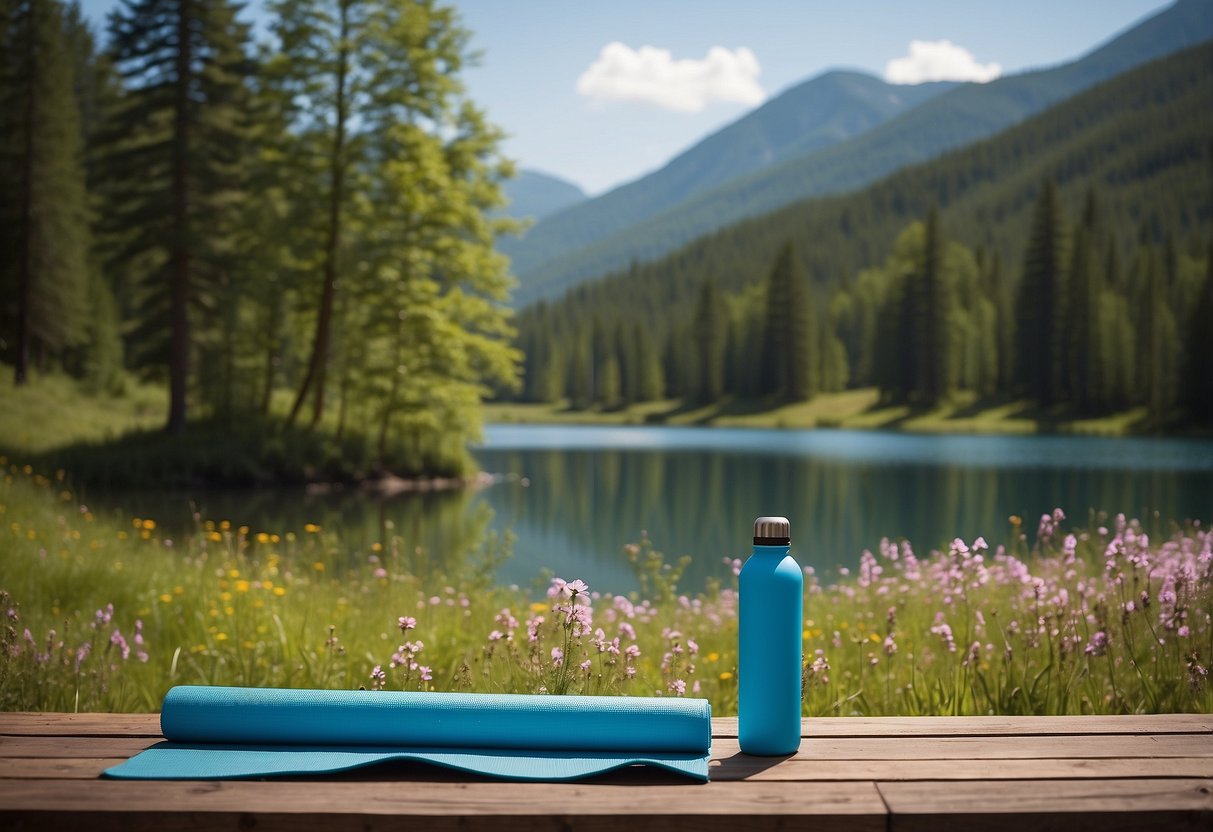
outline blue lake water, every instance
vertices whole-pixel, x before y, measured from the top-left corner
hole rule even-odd
[[[486,534],[509,530],[515,537],[512,558],[493,567],[497,581],[529,586],[546,569],[567,579],[582,578],[597,590],[622,592],[637,585],[622,548],[645,532],[670,562],[685,554],[694,558],[682,585],[696,591],[711,577],[729,577],[721,558],[746,555],[754,516],[781,513],[792,520],[793,547],[800,561],[823,572],[857,563],[862,549],[875,549],[882,537],[908,538],[923,552],[958,536],[971,540],[981,534],[993,545],[1008,540],[1010,516],[1019,515],[1031,536],[1041,515],[1061,506],[1072,525],[1086,525],[1092,512],[1137,516],[1157,533],[1176,520],[1213,521],[1213,440],[1042,436],[946,436],[860,431],[809,431],[664,427],[493,425],[474,452],[482,470],[504,475],[497,484],[472,492],[408,493],[385,499],[354,491],[307,497],[298,491],[91,494],[93,507],[117,515],[154,517],[168,529],[190,527],[193,513],[269,531],[301,530],[305,522],[318,523],[337,537],[352,559],[364,558],[373,543],[399,538],[406,569],[454,574],[478,564]]]

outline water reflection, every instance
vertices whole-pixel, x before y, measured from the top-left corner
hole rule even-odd
[[[486,446],[476,452],[481,468],[513,477],[477,492],[408,493],[381,499],[355,490],[308,496],[296,491],[86,494],[89,505],[128,524],[131,516],[153,517],[174,534],[193,526],[195,506],[201,517],[248,525],[252,533],[299,531],[312,522],[335,534],[351,561],[366,558],[375,542],[396,553],[397,567],[425,576],[469,575],[492,556],[492,533],[514,532],[514,558],[494,567],[497,581],[528,586],[547,568],[567,578],[580,577],[602,590],[627,591],[636,583],[621,548],[645,530],[669,560],[692,555],[685,586],[697,590],[710,576],[726,577],[721,558],[746,554],[751,520],[759,514],[782,513],[792,518],[794,548],[802,563],[824,571],[855,564],[863,548],[874,548],[882,537],[908,537],[922,551],[957,536],[1005,541],[1010,515],[1020,515],[1031,533],[1040,515],[1060,505],[1077,524],[1093,509],[1137,515],[1158,532],[1167,519],[1213,518],[1213,442],[1206,440],[1109,440],[1055,437],[939,437],[881,433],[529,427],[502,426],[489,429]]]

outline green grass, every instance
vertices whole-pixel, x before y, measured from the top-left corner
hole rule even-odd
[[[0,548],[4,553],[0,609],[9,611],[0,639],[0,710],[153,711],[173,684],[411,689],[650,695],[706,696],[719,716],[736,712],[737,619],[736,562],[720,566],[720,582],[696,597],[678,593],[679,567],[669,567],[647,541],[627,548],[643,589],[632,597],[612,596],[610,587],[592,587],[591,623],[582,631],[569,620],[568,600],[492,584],[493,567],[508,553],[508,541],[490,538],[449,572],[393,537],[355,551],[331,531],[308,523],[301,529],[260,529],[200,517],[191,533],[169,540],[152,517],[107,523],[83,506],[61,478],[0,459]],[[1166,539],[1147,540],[1135,522],[1097,518],[1069,539],[1048,530],[1032,552],[1016,526],[1005,551],[983,551],[978,543],[916,558],[908,545],[888,544],[835,586],[805,576],[805,713],[811,715],[1213,712],[1207,669],[1213,650],[1213,534],[1196,527],[1174,528]]]
[[[800,429],[828,428],[903,430],[912,432],[1014,434],[1057,432],[1090,435],[1128,435],[1146,430],[1144,409],[1136,409],[1098,418],[1076,418],[1064,411],[1042,411],[1025,401],[979,401],[972,393],[959,393],[942,405],[928,409],[916,409],[903,405],[882,405],[874,387],[819,395],[807,402],[780,404],[734,400],[708,405],[695,405],[676,400],[648,402],[615,409],[594,408],[574,410],[565,401],[552,404],[494,403],[486,406],[486,422],[573,424],[651,424]]]

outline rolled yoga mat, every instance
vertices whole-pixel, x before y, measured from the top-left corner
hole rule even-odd
[[[167,692],[160,717],[165,741],[104,772],[107,777],[135,779],[227,779],[336,772],[394,760],[414,761],[511,780],[566,781],[633,765],[651,765],[706,782],[711,742],[710,704],[702,699],[363,691],[338,691],[179,686]]]

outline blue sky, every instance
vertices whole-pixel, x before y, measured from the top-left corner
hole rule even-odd
[[[750,0],[744,3],[694,0],[454,0],[465,25],[474,32],[473,47],[483,53],[481,64],[464,75],[472,96],[509,135],[504,150],[523,166],[562,176],[592,193],[602,192],[661,166],[677,153],[790,86],[832,68],[852,68],[904,80],[927,77],[930,70],[981,79],[1067,61],[1169,4],[1166,0],[876,0]],[[85,13],[99,24],[117,0],[82,0]],[[253,1],[249,17],[260,14],[258,1]]]

